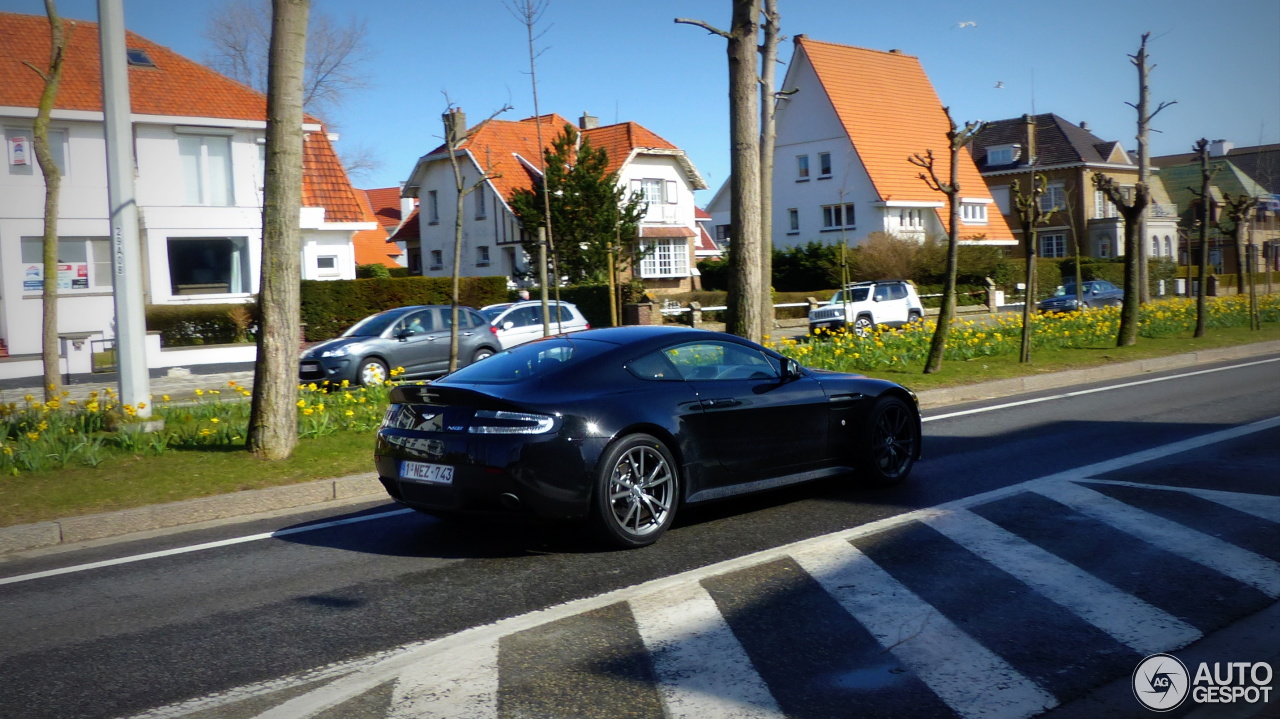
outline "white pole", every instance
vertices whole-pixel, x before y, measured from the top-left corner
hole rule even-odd
[[[146,330],[142,288],[138,219],[133,174],[134,162],[123,0],[98,0],[108,190],[112,238],[114,299],[116,319],[115,331],[120,402],[135,407],[146,404],[136,413],[141,417],[151,416],[149,375],[145,347]]]

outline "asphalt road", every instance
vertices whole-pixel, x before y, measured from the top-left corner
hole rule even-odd
[[[682,705],[694,716],[771,716],[1031,716],[1054,707],[1061,713],[1129,674],[1142,656],[1222,634],[1276,608],[1280,580],[1280,356],[1188,371],[1164,382],[1156,374],[1064,398],[1062,390],[934,411],[926,415],[925,459],[902,487],[869,491],[837,479],[685,512],[658,545],[625,553],[585,550],[575,529],[506,523],[456,527],[381,503],[137,540],[50,551],[0,564],[0,716],[36,719],[138,715],[211,717],[421,715],[421,702],[437,701],[446,716],[661,716]],[[1083,716],[1141,716],[1132,694],[1113,693]],[[978,667],[968,679],[953,666]]]

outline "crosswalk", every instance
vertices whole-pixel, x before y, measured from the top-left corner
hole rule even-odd
[[[1081,474],[1041,480],[587,599],[304,675],[148,712],[147,719],[194,715],[218,707],[228,716],[272,719],[310,717],[637,717],[770,719],[776,717],[910,717],[1030,718],[1131,673],[1144,655],[1177,650],[1280,599],[1280,497],[1130,483]],[[232,709],[252,698],[252,712]]]

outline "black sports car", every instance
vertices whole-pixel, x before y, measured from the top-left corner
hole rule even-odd
[[[813,370],[739,337],[701,330],[663,327],[624,327],[581,332],[520,345],[431,383],[396,387],[376,442],[375,462],[382,482],[393,499],[429,514],[450,515],[471,512],[527,512],[543,518],[587,518],[608,542],[627,548],[651,544],[670,526],[678,507],[850,472],[870,484],[891,484],[905,479],[921,451],[921,423],[915,395],[895,383],[855,375]]]

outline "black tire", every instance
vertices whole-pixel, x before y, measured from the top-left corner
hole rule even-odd
[[[495,352],[491,348],[483,347],[476,351],[470,361],[471,365],[492,356]]]
[[[874,326],[869,317],[863,316],[859,316],[854,321],[852,327],[853,334],[860,338],[865,338],[872,332]]]
[[[598,536],[613,547],[636,548],[654,543],[672,524],[678,504],[680,485],[678,468],[670,452],[660,440],[647,434],[632,434],[619,439],[607,448],[597,466],[591,522]]]
[[[918,454],[921,439],[919,419],[915,410],[899,397],[887,396],[878,399],[869,414],[857,443],[855,460],[860,481],[873,486],[888,486],[901,482],[908,476]]]
[[[374,386],[381,383],[386,380],[389,376],[387,365],[381,360],[375,357],[363,358],[357,365],[356,376],[356,381],[363,386]]]
[[[909,312],[908,320],[908,324],[913,324],[922,321],[923,318],[920,312],[919,312],[913,310]]]

